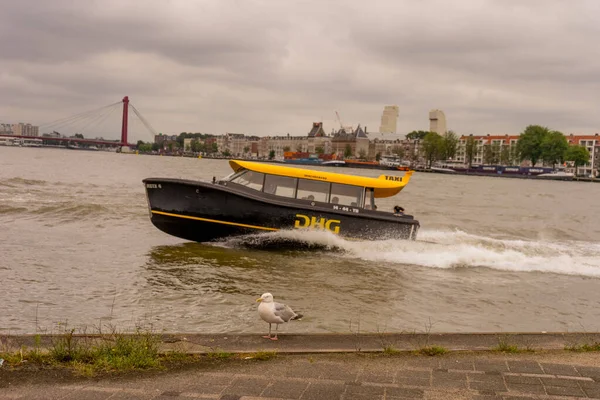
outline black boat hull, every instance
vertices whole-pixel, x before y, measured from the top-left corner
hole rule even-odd
[[[144,180],[151,220],[156,227],[165,233],[188,240],[199,242],[213,241],[227,237],[289,229],[315,229],[328,230],[343,237],[359,239],[416,239],[420,223],[411,216],[395,216],[389,213],[374,211],[353,207],[344,207],[326,203],[311,203],[305,200],[283,198],[248,189],[243,189],[234,184],[212,183],[172,179],[149,178]]]

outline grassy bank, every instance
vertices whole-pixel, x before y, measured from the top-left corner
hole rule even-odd
[[[11,336],[0,337],[0,347],[1,371],[14,371],[26,369],[62,369],[79,376],[92,376],[146,370],[158,370],[200,363],[214,364],[226,361],[242,360],[249,361],[266,361],[277,357],[277,352],[262,352],[238,354],[218,350],[205,354],[189,354],[178,350],[160,351],[161,336],[152,332],[139,330],[133,333],[115,333],[96,335],[76,335],[73,329],[61,334],[53,335],[49,344],[42,345],[42,335],[35,335],[33,346],[18,345]]]
[[[41,347],[41,336],[35,336],[35,345],[31,347],[22,346],[16,351],[0,351],[0,358],[4,359],[5,367],[13,368],[25,365],[52,366],[68,367],[83,375],[92,375],[98,372],[125,371],[140,369],[159,368],[164,355],[159,355],[159,337],[153,333],[139,331],[132,334],[113,333],[99,337],[81,337],[74,335],[74,330],[53,337],[50,346]]]

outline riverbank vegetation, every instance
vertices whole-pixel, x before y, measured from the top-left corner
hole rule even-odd
[[[468,136],[461,145],[465,162],[470,167],[479,154],[484,165],[516,165],[524,161],[530,161],[533,166],[540,162],[555,167],[559,164],[569,161],[576,167],[583,166],[589,162],[590,154],[586,147],[576,144],[569,144],[565,134],[539,125],[528,125],[520,135],[516,145],[512,145],[496,143],[481,143],[472,136]],[[459,147],[459,138],[453,131],[448,131],[444,136],[434,132],[411,133],[413,138],[422,139],[421,152],[429,168],[435,161],[445,161],[454,159]]]
[[[64,333],[51,336],[50,343],[42,346],[40,334],[34,337],[34,344],[31,348],[21,344],[18,349],[14,351],[15,343],[10,343],[11,337],[2,337],[0,352],[0,358],[4,359],[7,367],[15,367],[36,364],[40,366],[51,366],[72,368],[75,372],[89,376],[101,372],[121,372],[142,369],[159,368],[162,361],[168,358],[158,352],[160,341],[159,336],[148,331],[139,330],[132,334],[124,334],[116,332],[102,335],[76,335],[74,328]]]
[[[589,153],[584,146],[576,145],[569,145],[566,136],[561,132],[552,130],[546,127],[538,125],[528,125],[521,134],[517,143],[517,153],[520,161],[529,160],[534,165],[541,161],[554,167],[558,164],[567,161],[571,161],[576,167],[584,165],[589,161]]]
[[[57,369],[76,376],[89,377],[100,375],[122,374],[148,370],[164,370],[180,368],[189,365],[212,365],[216,363],[241,361],[246,362],[271,360],[277,357],[277,353],[273,351],[261,351],[254,353],[233,353],[217,350],[204,354],[192,354],[182,351],[160,350],[161,336],[148,331],[140,331],[125,334],[117,333],[94,335],[76,334],[72,330],[59,335],[52,335],[50,343],[42,343],[42,336],[38,335],[34,336],[34,345],[30,347],[9,342],[18,338],[0,337],[0,372]]]
[[[591,340],[587,340],[582,343],[575,343],[569,344],[565,346],[565,350],[573,352],[600,352],[600,342]]]

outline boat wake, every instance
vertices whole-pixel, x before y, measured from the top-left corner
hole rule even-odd
[[[488,237],[472,234],[462,231],[421,230],[417,241],[401,240],[358,241],[345,240],[329,232],[317,231],[289,230],[246,236],[227,240],[226,246],[253,248],[260,249],[304,249],[342,252],[341,256],[375,262],[418,266],[443,269],[460,268],[489,268],[498,270],[520,272],[537,272],[596,277],[600,277],[600,243],[575,241],[551,241]]]
[[[279,250],[283,251],[298,250],[309,250],[334,251],[341,252],[345,251],[343,245],[345,241],[339,237],[329,232],[321,231],[303,231],[295,229],[293,230],[282,230],[275,232],[248,235],[229,238],[222,242],[217,242],[226,247],[238,247],[262,250]]]

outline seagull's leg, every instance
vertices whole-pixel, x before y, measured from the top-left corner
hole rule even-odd
[[[274,337],[270,339],[273,340],[278,340],[277,333],[279,324],[276,324],[276,332]]]
[[[271,323],[269,323],[269,335],[267,336],[263,336],[263,338],[266,338],[271,339]]]

